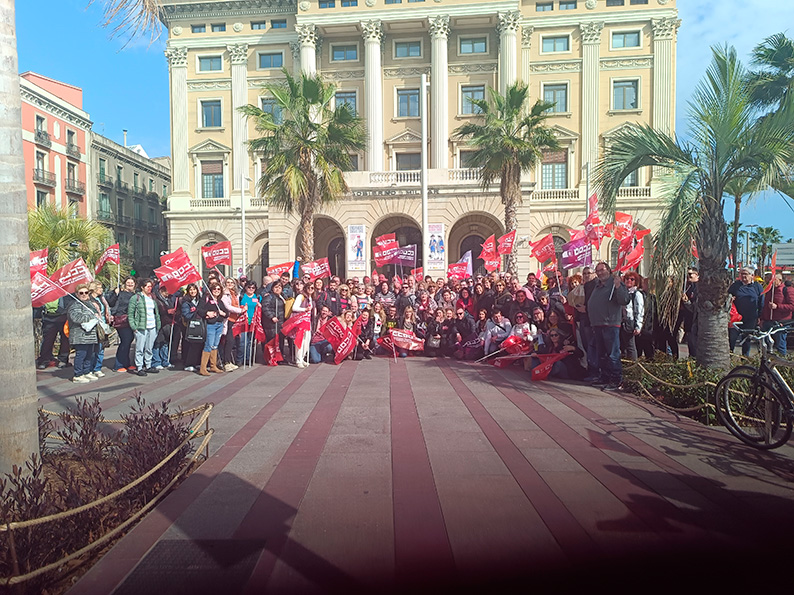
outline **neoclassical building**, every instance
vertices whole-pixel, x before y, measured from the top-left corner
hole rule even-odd
[[[245,239],[246,273],[258,280],[266,267],[296,258],[298,219],[268,207],[253,185],[263,168],[260,159],[247,151],[246,141],[257,132],[235,108],[247,103],[275,109],[263,86],[283,78],[283,71],[318,73],[336,85],[336,102],[345,101],[364,119],[368,129],[367,150],[353,158],[358,170],[346,174],[351,194],[315,217],[315,257],[327,256],[336,274],[359,277],[373,269],[371,246],[378,235],[395,232],[402,245],[416,243],[432,255],[428,273],[438,276],[470,248],[476,256],[485,237],[504,234],[504,211],[496,185],[482,190],[476,171],[466,167],[470,148],[453,138],[454,129],[478,114],[469,99],[486,97],[489,86],[501,91],[519,78],[529,84],[532,97],[556,102],[548,122],[554,129],[564,150],[547,153],[535,171],[525,174],[516,249],[521,274],[538,269],[527,243],[551,232],[560,246],[585,219],[589,167],[594,166],[613,133],[641,122],[669,132],[674,128],[676,35],[679,24],[675,0],[165,0],[162,16],[168,31],[172,136],[173,186],[167,213],[170,248],[184,247],[198,264],[201,246],[230,239],[237,268],[242,266],[242,246]],[[649,169],[624,181],[617,208],[633,215],[638,227],[655,229],[660,217],[657,182]],[[422,247],[420,181],[420,75],[429,75],[428,215],[431,235]],[[601,256],[609,259],[617,247],[605,240]],[[364,241],[363,259],[356,254],[355,244]]]

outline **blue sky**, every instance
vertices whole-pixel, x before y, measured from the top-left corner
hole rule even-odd
[[[86,9],[89,0],[16,0],[17,28],[20,73],[29,70],[82,87],[84,91],[84,108],[91,116],[96,131],[120,143],[123,129],[128,129],[128,144],[142,144],[150,156],[166,155],[170,153],[167,64],[163,54],[164,40],[137,39],[123,48],[125,39],[111,39],[108,30],[102,28],[101,0]],[[677,119],[679,131],[685,128],[686,102],[700,79],[710,58],[710,45],[730,43],[745,60],[754,45],[770,35],[782,31],[794,36],[794,0],[678,0],[679,15],[683,21],[678,40],[677,93]],[[772,195],[758,199],[745,209],[744,222],[778,227],[786,238],[794,235],[794,213],[780,197]],[[728,213],[732,218],[732,206],[728,204]]]

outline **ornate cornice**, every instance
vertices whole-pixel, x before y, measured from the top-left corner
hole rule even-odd
[[[187,67],[187,57],[188,51],[186,47],[173,47],[165,50],[164,53],[169,63],[169,68],[182,67]]]
[[[653,63],[653,58],[649,56],[647,57],[621,58],[600,58],[600,66],[602,70],[616,70],[625,69],[648,68],[652,67]]]
[[[681,24],[681,20],[674,17],[665,17],[667,18],[652,19],[652,28],[654,41],[669,40],[675,39],[677,31]]]
[[[601,33],[604,27],[604,21],[594,21],[592,22],[580,23],[579,27],[581,32],[582,42],[584,44],[599,44],[601,40]]]
[[[383,69],[383,78],[401,78],[417,76],[421,76],[421,74],[430,74],[430,67],[414,66],[416,67],[386,68]]]
[[[286,78],[282,77],[273,77],[271,78],[248,78],[248,88],[251,90],[259,90],[263,89],[267,85],[277,85],[286,83]]]
[[[530,72],[543,73],[577,72],[582,71],[582,60],[576,60],[556,61],[536,62],[530,63]]]
[[[498,19],[497,30],[500,34],[508,31],[517,32],[520,24],[521,13],[518,11],[511,11],[507,12],[498,12]]]
[[[22,100],[27,102],[65,121],[87,130],[91,129],[92,125],[91,121],[79,115],[64,108],[44,97],[20,85],[20,92]]]
[[[452,64],[448,66],[448,74],[488,73],[493,73],[497,72],[498,67],[496,63],[469,63],[465,64]]]
[[[534,31],[536,27],[529,25],[523,25],[521,29],[521,40],[522,48],[527,49],[531,49],[531,38]]]
[[[433,17],[428,18],[428,27],[431,39],[440,39],[447,40],[450,34],[450,17],[447,15],[438,15]]]
[[[382,22],[379,20],[370,20],[366,21],[362,21],[360,24],[362,31],[362,36],[365,41],[375,41],[379,43],[382,41],[383,33]]]
[[[222,79],[224,80],[202,81],[189,81],[187,84],[188,91],[199,91],[222,90],[231,90],[231,79]]]
[[[297,13],[296,0],[236,0],[205,2],[200,1],[187,3],[169,4],[168,0],[164,0],[160,13],[161,20],[166,24],[173,20],[182,19],[190,19],[198,17],[259,16],[264,12],[271,13]]]
[[[365,79],[365,70],[342,70],[330,71],[324,69],[321,74],[323,79],[335,81],[357,79]]]
[[[310,23],[303,24],[296,24],[296,31],[300,45],[307,45],[316,46],[318,38],[317,29],[315,25]]]
[[[230,61],[232,65],[246,65],[248,58],[248,44],[242,43],[237,44],[227,45],[227,49],[230,56]]]

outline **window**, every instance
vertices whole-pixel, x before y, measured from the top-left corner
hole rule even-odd
[[[226,27],[225,23],[220,23],[218,24],[212,24],[211,27],[211,31],[214,32],[224,32],[226,31]]]
[[[472,160],[476,152],[471,150],[462,150],[459,155],[460,159],[460,168],[468,169],[473,167]]]
[[[343,105],[347,105],[350,110],[353,114],[357,114],[356,97],[356,91],[337,91],[335,95],[335,100],[337,108]]]
[[[37,151],[35,156],[36,166],[36,170],[45,170],[46,168],[45,154]]]
[[[163,198],[167,197],[168,192],[167,191],[167,187],[164,183],[162,186],[162,192],[161,197]]]
[[[199,58],[199,71],[201,72],[222,71],[222,56],[203,56]]]
[[[460,38],[460,54],[482,54],[487,53],[487,37],[479,37],[475,38]]]
[[[139,179],[139,173],[135,172],[134,171],[133,178],[133,185],[135,189],[139,189],[140,188]]]
[[[331,47],[331,57],[332,61],[356,61],[358,58],[357,51],[358,47],[354,44],[352,45],[336,45]]]
[[[577,7],[577,0],[561,0],[559,3],[559,10],[575,10]]]
[[[38,131],[45,131],[46,129],[46,122],[44,117],[37,115],[36,114],[35,121],[35,129]]]
[[[351,154],[353,155],[349,155],[351,164],[351,171],[358,171],[359,169],[359,156],[356,154]]]
[[[109,195],[105,192],[99,192],[99,212],[108,215],[111,213],[111,208]]]
[[[205,100],[201,101],[202,123],[202,127],[206,128],[211,127],[221,127],[221,100]]]
[[[266,28],[267,22],[265,21],[254,21],[256,22],[251,22],[251,29],[254,30],[265,30]]]
[[[223,161],[201,161],[202,177],[202,198],[222,198],[224,194],[223,167]]]
[[[259,63],[258,68],[260,69],[281,68],[283,65],[283,54],[280,52],[273,53],[259,53]]]
[[[555,104],[549,111],[553,113],[567,113],[568,111],[567,92],[568,88],[567,84],[550,84],[543,87],[544,95],[544,100]]]
[[[613,110],[627,110],[638,109],[638,80],[632,80],[628,81],[613,81]]]
[[[417,170],[421,169],[421,153],[398,153],[396,156],[396,168],[398,171]]]
[[[632,32],[616,32],[612,34],[612,47],[617,49],[620,48],[627,48],[640,47],[640,31],[634,31]]]
[[[117,169],[116,176],[118,182],[122,182],[123,167],[119,165],[117,165]]]
[[[543,189],[566,189],[568,186],[567,161],[568,155],[567,151],[556,151],[552,152],[545,152],[543,156],[541,183]]]
[[[630,0],[630,4],[633,5],[646,5],[648,4],[648,0]]]
[[[148,222],[154,224],[156,224],[155,214],[155,210],[153,207],[149,207],[148,210]]]
[[[607,7],[614,6],[623,6],[624,4],[624,0],[606,0],[606,5]]]
[[[401,0],[385,0],[385,4],[400,4],[401,2]]]
[[[270,97],[271,98],[262,98],[261,103],[262,111],[272,116],[273,120],[276,124],[283,124],[283,111],[274,98]]]
[[[135,201],[134,204],[134,219],[137,221],[141,221],[143,220],[142,213],[142,203],[139,201]]]
[[[149,256],[157,256],[160,251],[159,238],[149,236]]]
[[[395,42],[395,58],[421,57],[421,41],[406,41],[404,42]]]
[[[75,181],[77,178],[76,170],[76,166],[72,163],[68,163],[67,166],[67,180],[71,181]]]
[[[148,191],[150,192],[154,192],[154,180],[151,178],[149,178],[148,181]]]
[[[342,0],[341,2],[341,6],[344,7],[354,7],[358,5],[358,4],[357,0]]]
[[[639,181],[638,170],[635,170],[626,177],[621,184],[621,187],[639,187]]]
[[[48,198],[49,194],[45,191],[37,190],[36,193],[36,206],[41,207],[45,206],[48,202]]]
[[[205,33],[206,31],[206,25],[202,24],[203,25],[191,25],[191,32],[195,34],[196,33]]]
[[[536,3],[536,11],[539,12],[553,11],[553,2],[546,2],[542,3]]]
[[[117,216],[123,216],[125,211],[124,210],[124,200],[118,197],[117,202]]]
[[[320,0],[319,3],[319,8],[323,9],[328,8],[334,8],[335,6],[335,0]]]
[[[397,89],[397,117],[419,117],[419,89]]]
[[[426,0],[408,0],[408,3],[423,2]]]
[[[271,29],[286,29],[287,27],[287,23],[286,19],[280,19],[278,20],[271,20]]]
[[[485,90],[484,85],[479,85],[475,86],[465,86],[461,87],[461,114],[478,114],[482,113],[480,107],[471,102],[474,100],[484,100],[485,96]]]
[[[143,256],[143,241],[142,236],[134,235],[134,256],[139,257]]]
[[[99,174],[101,179],[104,179],[105,175],[106,175],[107,161],[104,159],[100,158],[99,161]]]
[[[542,52],[545,53],[570,51],[570,38],[567,36],[551,36],[542,38]]]
[[[67,130],[67,144],[70,145],[75,145],[76,143],[76,136],[75,132],[71,130]]]

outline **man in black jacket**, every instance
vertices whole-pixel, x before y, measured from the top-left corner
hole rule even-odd
[[[52,302],[45,304],[42,310],[42,332],[43,338],[37,363],[37,368],[42,370],[55,365],[59,368],[69,367],[69,360],[70,347],[69,338],[63,333],[67,315],[66,295]],[[60,334],[60,342],[57,363],[53,356],[53,349],[55,341]]]
[[[327,306],[333,316],[337,316],[341,315],[342,309],[341,307],[340,296],[337,290],[338,283],[333,277],[329,282],[328,288],[320,293],[317,299],[317,305],[318,310],[323,306]]]

